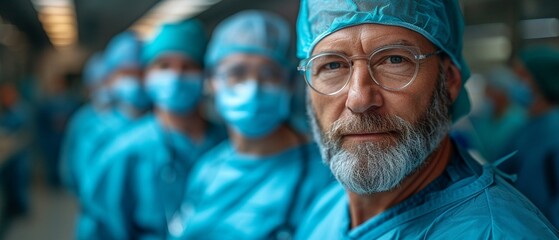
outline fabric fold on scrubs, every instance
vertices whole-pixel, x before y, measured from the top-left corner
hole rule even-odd
[[[533,204],[503,179],[495,173],[495,169],[488,165],[482,167],[461,149],[455,155],[444,173],[419,193],[367,221],[354,229],[350,229],[349,201],[344,189],[340,184],[332,185],[315,204],[297,234],[296,239],[443,239],[557,239],[558,232]]]
[[[334,180],[329,171],[321,162],[317,146],[313,144],[300,145],[270,156],[260,157],[241,154],[235,150],[231,142],[227,140],[204,155],[189,178],[185,204],[193,209],[190,215],[184,217],[185,232],[182,239],[270,239],[272,232],[286,223],[294,227],[298,226],[304,212],[317,193]],[[294,203],[290,213],[288,214],[291,203]]]
[[[534,203],[549,219],[556,227],[559,227],[559,188],[559,107],[554,110],[530,120],[518,133],[511,141],[504,154],[515,151],[519,151],[509,159],[498,167],[508,174],[516,174],[517,180],[512,184],[516,187]]]
[[[198,143],[184,135],[165,129],[153,114],[129,131],[112,142],[110,147],[104,150],[100,157],[100,165],[87,184],[88,188],[87,197],[89,203],[88,210],[91,216],[87,221],[97,229],[93,236],[99,239],[126,239],[142,237],[160,239],[167,238],[167,225],[170,215],[180,207],[187,176],[191,167],[201,154],[221,141],[225,138],[225,129],[219,125],[208,124],[202,143]]]

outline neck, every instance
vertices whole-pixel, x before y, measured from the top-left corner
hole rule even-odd
[[[421,167],[418,171],[405,178],[397,188],[388,192],[377,193],[370,195],[359,195],[348,191],[350,203],[351,227],[354,228],[360,225],[369,219],[377,215],[401,202],[420,191],[442,174],[452,156],[454,149],[450,140],[447,136],[435,151],[426,160],[425,165]]]
[[[155,112],[156,117],[158,118],[162,125],[168,129],[174,130],[188,136],[195,141],[202,141],[205,133],[206,126],[206,122],[201,118],[200,114],[196,110],[190,113],[184,114],[178,114],[167,111],[160,109],[156,109]]]
[[[239,152],[252,155],[263,156],[274,154],[297,145],[302,144],[301,139],[294,131],[285,125],[281,125],[280,127],[270,134],[263,137],[257,138],[249,138],[245,137],[238,133],[232,130],[229,131],[231,140],[236,150]]]

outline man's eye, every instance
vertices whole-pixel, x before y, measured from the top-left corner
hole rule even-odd
[[[327,70],[333,70],[338,69],[342,67],[342,64],[339,62],[332,62],[324,64],[323,68]]]
[[[391,56],[387,59],[390,63],[395,64],[402,63],[404,60],[405,59],[401,56]]]

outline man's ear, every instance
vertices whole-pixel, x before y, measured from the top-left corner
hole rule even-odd
[[[460,70],[449,60],[445,71],[445,78],[449,93],[450,98],[453,103],[457,98],[462,88],[462,78]]]

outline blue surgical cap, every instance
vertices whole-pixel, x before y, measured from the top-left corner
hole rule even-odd
[[[203,61],[206,44],[207,42],[206,33],[201,22],[197,20],[192,19],[179,23],[172,23],[163,25],[158,34],[154,39],[145,45],[142,54],[142,64],[147,65],[163,54],[170,53],[179,53],[195,61],[201,65],[203,65]]]
[[[208,47],[208,51],[206,57],[206,66],[213,67],[226,57],[232,54],[239,53],[247,53],[265,56],[275,61],[282,66],[288,67],[289,63],[289,52],[291,45],[291,37],[289,25],[284,19],[277,15],[269,12],[253,10],[248,10],[237,13],[225,20],[216,27]]]
[[[127,68],[140,68],[140,54],[142,45],[140,41],[136,35],[132,32],[127,31],[119,34],[112,39],[109,43],[105,51],[105,62],[107,69],[107,75],[113,74],[117,70]]]
[[[106,70],[102,53],[96,53],[90,57],[86,63],[84,69],[83,73],[83,77],[84,81],[87,86],[92,87],[99,84],[106,79]]]
[[[522,62],[533,78],[538,88],[547,100],[555,104],[559,104],[559,49],[554,48],[547,46],[537,46],[522,50],[519,55]]]
[[[370,23],[402,27],[417,32],[422,35],[447,54],[453,62],[461,71],[463,85],[470,76],[470,70],[462,54],[464,20],[457,0],[302,0],[297,24],[298,42],[297,56],[302,59],[310,57],[316,44],[329,35],[339,30],[357,25]],[[463,86],[457,99],[451,107],[452,119],[456,120],[470,112],[470,104],[466,90]]]

